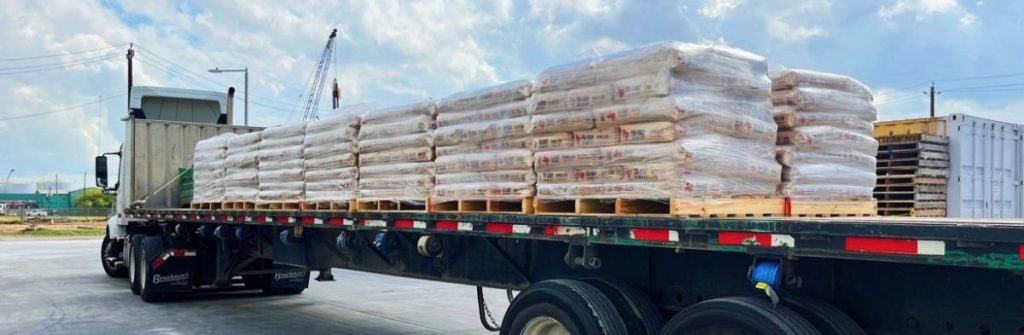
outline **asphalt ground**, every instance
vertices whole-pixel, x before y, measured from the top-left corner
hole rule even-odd
[[[483,329],[478,319],[474,287],[335,269],[335,282],[312,282],[304,294],[293,296],[265,296],[252,291],[214,292],[195,294],[183,299],[152,304],[144,302],[129,291],[127,280],[107,277],[102,270],[98,257],[100,239],[51,240],[20,239],[0,241],[0,334],[314,334],[493,334]],[[494,313],[499,322],[503,310],[508,304],[503,291],[487,290],[488,304],[499,308]]]

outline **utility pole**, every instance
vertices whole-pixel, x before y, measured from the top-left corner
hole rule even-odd
[[[930,117],[935,117],[935,99],[936,95],[943,93],[941,91],[936,93],[935,86],[934,81],[933,81],[930,87],[930,91],[926,92],[923,92],[924,94],[929,95],[930,99]]]
[[[127,60],[128,64],[127,71],[128,69],[127,78],[127,90],[128,112],[131,112],[130,108],[131,100],[131,92],[133,85],[133,61],[132,61],[134,54],[133,43],[131,43],[126,55]]]

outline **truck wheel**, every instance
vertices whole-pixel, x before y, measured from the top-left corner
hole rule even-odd
[[[500,335],[570,334],[577,335],[599,334],[618,335],[627,334],[626,326],[616,310],[613,302],[594,286],[581,281],[560,279],[543,281],[530,286],[515,298],[505,315]]]
[[[820,334],[809,322],[796,313],[784,306],[774,306],[765,299],[757,297],[728,297],[704,301],[693,305],[677,313],[666,325],[661,334],[666,335],[702,335],[725,334],[760,335],[780,335],[784,334],[801,335],[816,335]]]
[[[664,319],[657,307],[649,297],[636,286],[614,278],[596,278],[583,280],[594,286],[607,296],[617,309],[631,335],[657,335],[664,324]]]
[[[114,261],[108,260],[108,255],[114,254],[112,249],[115,245],[109,236],[109,231],[104,237],[101,244],[101,262],[104,271],[109,277],[118,278],[123,278],[128,276],[128,268],[123,263],[119,265]]]
[[[152,260],[164,250],[163,242],[161,238],[156,236],[148,236],[141,239],[140,247],[138,249],[138,262],[137,267],[140,271],[138,276],[140,295],[143,301],[148,302],[157,302],[163,300],[166,295],[162,292],[156,292],[151,284],[153,277]]]
[[[784,304],[807,320],[818,329],[822,335],[866,335],[867,333],[855,321],[842,311],[836,307],[823,301],[807,297],[799,296],[791,296],[784,299]]]
[[[139,283],[139,248],[141,244],[142,235],[131,235],[129,238],[128,257],[127,257],[129,265],[129,284],[131,292],[136,295],[140,294]]]

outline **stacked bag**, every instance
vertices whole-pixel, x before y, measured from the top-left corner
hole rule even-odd
[[[225,162],[229,140],[237,135],[233,133],[223,133],[206,139],[198,141],[194,148],[193,167],[193,203],[219,203],[225,200],[225,179],[226,173]]]
[[[457,200],[503,200],[522,199],[534,195],[533,155],[529,147],[527,129],[530,119],[530,97],[533,83],[526,81],[517,81],[509,83],[455,94],[439,102],[433,139],[436,147],[436,183],[432,195],[432,201],[439,202]]]
[[[777,157],[784,168],[779,192],[784,196],[796,199],[847,200],[871,199],[876,182],[876,159],[878,143],[873,137],[873,123],[877,117],[872,95],[868,88],[853,78],[839,75],[806,70],[786,70],[772,74],[772,100],[774,104],[774,115],[779,127]]]
[[[263,130],[258,155],[259,162],[258,166],[259,202],[295,202],[304,200],[304,142],[306,123],[300,123],[269,128]]]
[[[341,116],[328,118],[307,123],[303,143],[304,178],[305,200],[309,202],[331,202],[342,203],[355,199],[358,187],[358,169],[356,165],[356,155],[358,151],[355,140],[358,132],[359,118],[348,113]]]
[[[432,137],[436,108],[434,102],[422,102],[408,105],[378,109],[368,112],[364,115],[357,138],[357,143],[359,150],[358,164],[360,200],[402,200],[425,199],[429,197],[434,184],[434,157]]]
[[[663,43],[612,55],[602,59],[577,62],[548,69],[539,75],[535,86],[533,115],[530,124],[537,175],[537,197],[543,199],[602,198],[714,198],[751,195],[774,196],[780,179],[781,168],[775,159],[774,150],[777,128],[772,119],[770,88],[766,63],[762,57],[731,48],[677,43]]]
[[[259,182],[258,175],[259,151],[262,132],[252,132],[231,137],[227,142],[225,165],[226,175],[224,179],[225,187],[224,202],[251,202],[259,197]]]

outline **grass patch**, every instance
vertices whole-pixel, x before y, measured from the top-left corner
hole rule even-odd
[[[0,224],[13,224],[22,222],[22,218],[17,216],[12,216],[0,215]]]
[[[36,230],[17,232],[0,233],[0,236],[19,237],[17,236],[30,237],[102,237],[105,233],[105,229],[101,229],[84,227],[79,227],[76,229],[59,229],[61,230],[41,228]]]

